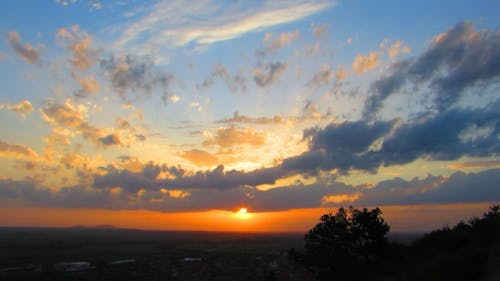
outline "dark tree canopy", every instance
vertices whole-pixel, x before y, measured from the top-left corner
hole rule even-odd
[[[363,267],[375,264],[382,254],[387,244],[387,240],[385,236],[390,229],[388,225],[381,216],[382,212],[379,208],[369,210],[365,208],[361,210],[350,207],[346,209],[342,207],[334,214],[325,214],[320,218],[320,222],[305,235],[305,257],[308,264],[322,271],[337,276],[351,275],[353,270],[359,270]]]

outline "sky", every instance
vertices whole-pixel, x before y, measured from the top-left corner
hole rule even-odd
[[[498,1],[371,1],[365,0],[212,1],[158,0],[146,1],[50,0],[1,1],[0,18],[0,226],[60,226],[109,224],[121,227],[149,229],[238,231],[304,231],[313,226],[321,215],[341,206],[378,207],[395,231],[424,231],[480,215],[500,200],[500,26]],[[240,208],[248,208],[248,214],[237,213]]]

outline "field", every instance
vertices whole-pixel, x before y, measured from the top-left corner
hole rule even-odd
[[[71,228],[0,228],[0,279],[13,280],[191,280],[303,280],[309,278],[309,273],[304,270],[295,270],[288,258],[288,251],[292,248],[301,249],[303,242],[303,234],[220,233],[214,232],[178,232],[127,230],[109,227],[87,228],[75,227]],[[71,271],[67,263],[85,262],[81,268]]]

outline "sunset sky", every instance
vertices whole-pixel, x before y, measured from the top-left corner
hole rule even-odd
[[[491,0],[465,1],[313,1],[291,0],[264,1],[162,0],[149,1],[45,0],[3,0],[0,6],[0,226],[60,226],[108,224],[123,227],[154,229],[252,231],[305,231],[316,223],[320,215],[341,206],[380,207],[393,230],[428,230],[481,214],[500,197],[500,2]],[[249,210],[245,215],[237,213],[241,207]]]

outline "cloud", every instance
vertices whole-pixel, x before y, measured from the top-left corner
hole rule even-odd
[[[30,148],[26,146],[19,144],[11,144],[0,140],[0,157],[4,157],[25,158],[29,158],[33,159],[38,157],[37,153]]]
[[[184,1],[160,1],[152,8],[150,13],[130,25],[123,33],[119,45],[123,46],[136,43],[145,38],[148,43],[159,46],[176,47],[183,46],[193,43],[200,45],[208,45],[218,42],[237,38],[247,33],[252,32],[302,19],[331,7],[333,4],[328,2],[306,1],[265,1],[254,6],[251,10],[243,3],[234,3],[229,10],[220,3],[206,0],[197,2],[196,5],[188,4]]]
[[[425,158],[429,160],[456,160],[463,156],[480,157],[493,156],[500,152],[500,146],[497,139],[500,132],[500,111],[499,104],[480,109],[465,109],[461,110],[457,109],[451,110],[426,118],[423,120],[405,124],[398,128],[391,137],[385,140],[380,150],[371,154],[372,159],[379,159],[386,165],[402,164],[411,162],[419,158]],[[477,138],[463,138],[463,133],[473,129],[473,134],[479,134]],[[488,128],[488,134],[482,135],[480,128]]]
[[[89,68],[95,64],[97,60],[98,56],[98,51],[90,47],[92,37],[88,34],[84,32],[80,31],[79,26],[74,25],[68,28],[61,28],[57,31],[56,36],[58,43],[64,46],[72,52],[72,57],[68,60],[75,68],[84,70]]]
[[[40,56],[39,54],[41,47],[35,47],[28,43],[23,45],[20,36],[16,31],[12,31],[7,34],[7,40],[9,44],[16,54],[22,59],[29,63],[34,64],[40,64]]]
[[[286,69],[287,64],[282,62],[272,62],[267,64],[262,67],[255,67],[253,70],[253,77],[256,84],[260,87],[267,87],[275,82],[282,76]]]
[[[271,117],[251,117],[244,115],[240,114],[238,111],[234,112],[232,117],[220,119],[215,121],[215,123],[224,124],[232,124],[239,123],[243,124],[264,125],[292,125],[297,124],[302,122],[313,121],[317,121],[324,120],[328,118],[330,113],[322,114],[318,111],[317,105],[309,101],[308,101],[303,108],[301,114],[297,116],[287,116],[275,115]]]
[[[99,83],[94,77],[90,76],[89,77],[81,78],[75,77],[75,78],[78,82],[80,84],[80,88],[75,94],[76,97],[82,98],[86,97],[90,94],[94,95],[98,93],[99,91]]]
[[[469,169],[482,168],[500,168],[500,160],[487,160],[483,161],[477,161],[459,162],[448,165],[449,168],[457,170]]]
[[[214,65],[214,69],[209,77],[204,80],[201,84],[197,84],[196,87],[198,90],[202,90],[206,89],[210,87],[214,84],[214,78],[219,78],[224,82],[231,92],[235,93],[239,91],[245,92],[247,88],[247,79],[241,71],[233,75],[230,74],[226,67],[218,63]]]
[[[364,56],[362,55],[357,55],[355,59],[352,64],[353,69],[358,73],[364,73],[369,71],[375,68],[379,63],[379,58],[380,54],[379,53],[374,51],[369,54]]]
[[[489,30],[476,31],[470,22],[461,22],[445,32],[437,36],[419,56],[396,62],[391,66],[389,74],[372,83],[370,91],[372,93],[365,102],[363,112],[364,118],[371,118],[381,109],[385,100],[392,95],[401,92],[405,85],[413,86],[412,93],[428,83],[431,91],[434,95],[433,104],[437,110],[443,110],[456,104],[468,89],[475,87],[487,87],[491,82],[495,83],[500,78],[500,70],[497,66],[500,62],[500,52],[497,51],[500,46],[500,33]]]
[[[22,180],[0,179],[0,198],[27,202],[32,205],[56,207],[88,207],[112,209],[144,209],[173,212],[221,209],[219,210],[234,210],[237,206],[246,205],[254,211],[274,211],[301,208],[336,207],[351,204],[357,206],[425,204],[431,204],[492,202],[500,200],[500,189],[497,184],[500,179],[500,170],[498,169],[469,174],[458,172],[448,177],[430,175],[422,179],[416,178],[409,180],[397,178],[381,182],[373,186],[361,185],[349,185],[338,182],[325,183],[320,181],[309,185],[298,183],[266,190],[261,190],[248,186],[239,186],[228,189],[227,186],[235,186],[231,179],[241,177],[241,175],[232,171],[224,172],[223,168],[219,167],[211,171],[201,172],[191,176],[183,175],[173,179],[161,179],[157,176],[166,168],[148,162],[140,172],[121,171],[109,169],[108,175],[96,176],[92,187],[76,186],[69,186],[56,189],[49,189],[32,180]]]
[[[23,100],[16,104],[12,104],[6,103],[8,104],[0,104],[0,110],[4,108],[8,109],[9,110],[20,114],[23,118],[25,117],[33,111],[33,107],[30,101],[26,100]]]
[[[79,2],[82,3],[82,2],[86,4],[89,8],[89,11],[92,11],[101,9],[103,6],[101,2],[97,1],[90,0],[86,1],[70,0],[54,0],[54,2],[59,4],[65,7],[69,6],[71,4],[75,4]]]
[[[229,118],[225,118],[220,120],[215,121],[216,123],[225,124],[235,123],[250,124],[264,125],[269,124],[282,124],[287,122],[287,118],[277,115],[276,115],[272,117],[254,117],[256,118],[245,116],[247,115],[242,115],[237,111],[233,113],[233,117]]]
[[[203,150],[196,149],[192,149],[192,150],[180,152],[178,155],[187,160],[193,164],[199,166],[214,166],[220,164],[220,159],[217,157]]]
[[[189,106],[193,108],[197,111],[199,112],[203,110],[203,108],[201,104],[197,101],[194,101],[190,103]]]
[[[304,131],[304,139],[309,140],[309,150],[300,155],[284,159],[277,168],[284,174],[316,174],[320,171],[330,171],[335,169],[341,174],[356,170],[374,172],[381,166],[403,165],[419,159],[425,159],[431,161],[447,161],[456,160],[462,157],[492,157],[500,153],[500,147],[497,137],[500,133],[500,108],[497,104],[481,109],[456,109],[404,123],[397,120],[372,122],[364,120],[329,125],[323,129],[313,128]],[[470,129],[477,136],[473,138],[464,138],[464,132],[470,133]]]
[[[311,78],[307,84],[308,86],[313,87],[319,87],[328,85],[329,82],[337,76],[334,70],[332,70],[331,66],[328,64],[323,64],[317,73],[316,72],[312,78]]]
[[[396,41],[394,44],[389,47],[388,52],[390,59],[394,61],[400,53],[406,54],[410,53],[410,48],[401,41]]]
[[[167,92],[164,92],[161,97],[162,100],[165,105],[167,104],[169,100],[174,103],[176,103],[180,101],[180,96]]]
[[[122,144],[118,135],[116,134],[109,134],[109,135],[102,137],[98,139],[100,142],[106,146],[116,145],[120,145]]]
[[[326,24],[316,24],[311,27],[313,35],[318,39],[320,39],[324,38],[327,32],[329,31],[330,25]]]
[[[299,39],[300,37],[300,33],[297,29],[296,31],[290,32],[285,32],[281,33],[273,40],[272,41],[272,36],[268,36],[269,32],[265,37],[265,43],[266,43],[262,50],[258,51],[258,55],[265,56],[280,49],[289,45],[294,41]]]
[[[225,128],[221,128],[217,130],[214,136],[207,140],[203,142],[203,145],[208,146],[216,145],[224,148],[231,147],[237,145],[242,145],[246,144],[254,146],[261,146],[265,143],[266,137],[266,133],[256,132],[248,128],[244,129],[240,129],[236,127],[232,126]]]
[[[106,59],[101,59],[100,64],[105,72],[105,77],[110,80],[113,90],[117,92],[123,101],[128,101],[132,98],[137,98],[146,96],[150,96],[153,90],[158,87],[165,91],[173,81],[173,76],[156,68],[153,60],[149,57],[138,57],[131,55],[124,55],[120,56],[111,56]]]
[[[115,145],[120,145],[121,143],[118,136],[114,134],[106,134],[105,130],[95,126],[86,121],[86,113],[87,109],[85,106],[73,104],[68,98],[64,104],[60,104],[50,101],[40,110],[42,117],[46,122],[53,126],[55,126],[75,130],[75,132],[82,135],[84,139],[88,140],[97,145],[102,145],[106,146]]]

